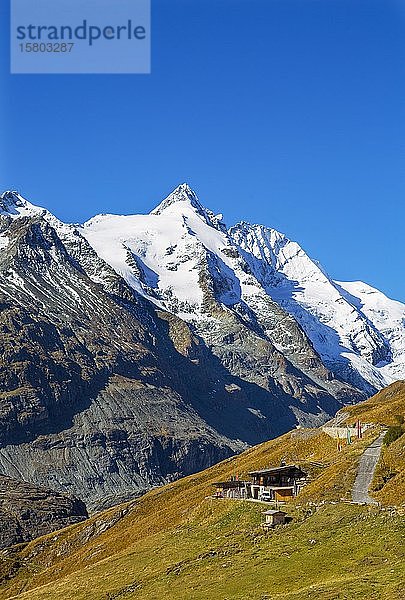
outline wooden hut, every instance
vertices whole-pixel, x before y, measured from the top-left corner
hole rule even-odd
[[[237,480],[232,478],[231,480],[219,482],[216,482],[212,484],[216,489],[215,494],[216,497],[223,498],[246,499],[250,497],[250,488],[251,482]]]
[[[297,495],[304,484],[306,479],[306,473],[299,467],[295,465],[281,465],[281,466],[250,472],[249,474],[252,478],[250,494],[252,498],[259,499],[262,497],[270,501],[285,502],[290,500]]]
[[[265,522],[261,525],[266,528],[271,528],[277,525],[284,524],[286,521],[286,514],[284,511],[276,510],[268,510],[263,513],[265,518]]]

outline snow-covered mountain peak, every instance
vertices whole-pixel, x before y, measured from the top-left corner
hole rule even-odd
[[[201,204],[196,195],[187,184],[182,184],[148,215],[98,217],[85,224],[82,233],[100,256],[125,278],[128,284],[154,302],[188,321],[204,323],[207,319],[207,300],[209,293],[216,303],[236,312],[249,313],[259,320],[268,309],[268,302],[276,303],[299,324],[326,365],[343,378],[362,388],[370,384],[376,389],[404,373],[405,329],[399,313],[404,305],[395,306],[383,297],[378,300],[386,307],[388,318],[395,312],[395,331],[387,330],[387,324],[377,319],[377,309],[367,311],[357,297],[332,279],[297,243],[273,228],[243,221],[227,230],[220,215],[216,215]]]
[[[251,224],[245,221],[242,221],[229,229],[229,233],[234,242],[238,245],[245,247],[249,246],[249,250],[258,258],[264,259],[275,266],[275,252],[288,244],[296,244],[292,242],[286,236],[275,229],[258,224]]]
[[[253,225],[246,222],[242,222],[229,229],[229,234],[232,240],[243,252],[248,263],[264,285],[269,283],[273,286],[284,282],[286,278],[291,281],[300,281],[304,279],[329,281],[328,277],[319,265],[309,257],[297,242],[290,240],[287,236],[272,228],[257,224]]]
[[[295,242],[273,229],[243,222],[230,229],[230,237],[242,252],[252,271],[270,296],[296,319],[307,334],[326,365],[342,373],[342,366],[346,360],[347,367],[343,367],[344,377],[358,385],[351,373],[352,364],[360,375],[377,388],[392,381],[392,374],[404,373],[403,358],[399,358],[405,345],[403,338],[395,346],[391,332],[387,336],[387,329],[382,322],[377,322],[375,310],[365,310],[363,303],[342,284],[335,283],[318,262],[314,260]],[[380,299],[390,317],[394,319],[394,305],[386,298]],[[364,297],[365,289],[355,289]],[[396,314],[396,322],[400,318]]]
[[[6,191],[0,195],[0,214],[11,216],[13,218],[17,218],[23,216],[32,216],[36,214],[42,215],[47,211],[43,208],[33,205],[24,198],[16,191]]]
[[[199,201],[196,194],[187,183],[181,184],[172,192],[154,209],[149,213],[153,215],[160,215],[174,205],[180,204],[180,210],[184,210],[186,207],[190,207],[199,213],[204,214],[205,210]]]
[[[196,194],[186,182],[180,185],[154,209],[150,213],[150,215],[173,217],[177,218],[180,217],[186,220],[190,217],[197,215],[208,225],[226,233],[226,227],[224,223],[222,214],[215,215],[215,213],[203,206],[199,200]]]
[[[0,197],[0,204],[1,210],[6,211],[10,209],[12,207],[19,204],[19,202],[20,202],[18,193],[15,191],[8,190],[8,191],[3,192]]]

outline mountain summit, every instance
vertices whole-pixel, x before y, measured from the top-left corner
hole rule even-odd
[[[182,184],[148,215],[99,215],[80,226],[65,223],[11,191],[0,196],[0,469],[2,474],[80,496],[91,509],[136,495],[144,490],[206,467],[249,446],[279,435],[297,425],[320,426],[346,404],[353,404],[393,380],[405,377],[405,307],[363,283],[336,283],[299,245],[273,229],[243,222],[227,230],[221,216],[204,207],[187,184]]]
[[[198,199],[197,196],[187,183],[181,184],[165,199],[154,209],[149,213],[157,215],[161,214],[168,208],[174,204],[179,203],[185,203],[189,205],[198,212],[203,214],[205,209],[203,208]]]
[[[272,228],[241,222],[227,230],[221,215],[217,216],[201,204],[196,195],[187,184],[182,184],[147,216],[137,215],[125,217],[110,216],[98,223],[91,222],[85,225],[82,233],[100,256],[108,262],[138,291],[153,302],[186,320],[203,326],[208,317],[207,304],[210,295],[211,308],[217,303],[216,310],[231,309],[252,326],[261,328],[270,304],[293,318],[327,367],[345,381],[370,393],[405,375],[405,306],[386,297],[380,292],[362,283],[335,282],[317,262],[311,259],[299,245]]]
[[[167,216],[172,215],[183,216],[184,218],[193,213],[198,214],[207,224],[215,228],[226,232],[226,227],[222,220],[222,214],[216,215],[211,211],[203,206],[200,202],[196,194],[187,183],[180,185],[149,214],[154,215],[161,215],[165,214]]]
[[[9,215],[13,217],[25,216],[43,212],[46,210],[32,204],[26,200],[16,191],[6,191],[0,195],[0,215]]]

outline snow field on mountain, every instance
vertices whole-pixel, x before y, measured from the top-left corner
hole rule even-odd
[[[317,262],[311,259],[299,245],[274,229],[242,222],[227,230],[220,215],[215,215],[201,205],[194,192],[183,183],[148,215],[96,215],[81,227],[63,223],[46,210],[32,205],[17,194],[5,193],[0,198],[0,213],[13,219],[37,214],[43,217],[56,229],[61,240],[74,248],[84,237],[100,258],[136,291],[160,307],[172,312],[189,322],[208,322],[216,316],[207,312],[205,300],[209,289],[217,302],[247,318],[265,325],[275,303],[293,317],[308,337],[325,365],[344,378],[359,377],[378,389],[397,379],[405,379],[405,305],[388,298],[381,292],[362,282],[334,282]],[[92,273],[93,280],[103,284],[104,272],[101,264]],[[0,234],[0,251],[8,245],[8,239]]]

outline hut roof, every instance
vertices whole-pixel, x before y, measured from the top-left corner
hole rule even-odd
[[[267,515],[284,514],[284,515],[287,514],[286,512],[278,510],[266,510],[268,511],[264,511],[263,514]]]
[[[262,475],[266,475],[274,473],[280,473],[293,471],[302,473],[302,475],[305,475],[305,473],[299,466],[295,465],[281,465],[283,466],[269,468],[250,472],[249,473],[250,476],[255,475],[261,476]]]
[[[251,483],[250,481],[236,480],[230,480],[226,481],[218,482],[214,482],[210,485],[218,487],[233,488],[245,487],[246,485],[250,485]]]

